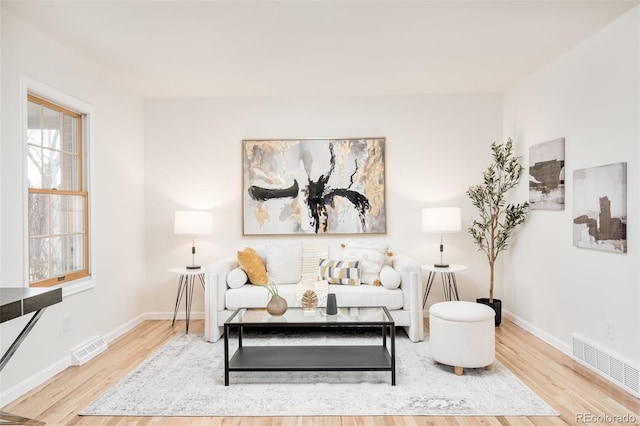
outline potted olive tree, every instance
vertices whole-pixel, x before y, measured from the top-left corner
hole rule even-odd
[[[507,249],[514,230],[523,223],[530,207],[528,203],[510,204],[506,202],[506,195],[509,190],[517,186],[524,168],[520,163],[520,158],[513,153],[513,139],[509,138],[505,144],[492,143],[491,147],[493,162],[483,173],[483,182],[478,185],[469,187],[466,193],[478,211],[479,218],[473,220],[472,224],[468,229],[479,250],[486,254],[490,269],[489,286],[489,298],[478,298],[477,302],[489,305],[496,311],[495,326],[501,325],[501,300],[493,298],[494,284],[494,271],[496,259],[501,252]]]

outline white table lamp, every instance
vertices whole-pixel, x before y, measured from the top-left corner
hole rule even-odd
[[[206,211],[175,211],[174,232],[175,234],[192,236],[192,264],[185,267],[188,269],[199,269],[200,265],[195,265],[195,255],[196,251],[195,244],[195,236],[208,235],[213,234],[213,213]]]
[[[461,209],[458,207],[437,207],[435,208],[426,208],[422,209],[422,228],[423,232],[436,233],[440,233],[440,263],[433,266],[438,267],[446,268],[450,265],[443,263],[443,238],[442,234],[447,233],[456,233],[461,231]]]

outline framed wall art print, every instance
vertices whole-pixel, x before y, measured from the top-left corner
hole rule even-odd
[[[341,234],[382,234],[386,232],[385,193],[385,137],[372,138],[328,139],[242,140],[243,179],[243,235]]]
[[[529,152],[529,202],[531,210],[564,210],[565,200],[565,143],[564,138],[559,138],[551,141],[531,146]]]
[[[627,253],[627,235],[626,231],[627,223],[627,183],[626,162],[589,168],[574,170],[573,175],[574,194],[573,201],[573,238],[574,246],[620,253]]]

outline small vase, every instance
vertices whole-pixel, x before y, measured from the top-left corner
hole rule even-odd
[[[273,316],[281,316],[287,311],[288,305],[285,299],[279,296],[273,296],[269,301],[266,307],[268,313]]]
[[[336,296],[334,293],[330,293],[327,295],[326,314],[329,315],[333,315],[337,314],[337,307]]]

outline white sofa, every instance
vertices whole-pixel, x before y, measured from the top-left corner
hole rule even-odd
[[[422,300],[422,287],[420,265],[410,257],[389,254],[385,260],[385,272],[391,272],[397,278],[392,286],[379,286],[362,284],[358,286],[330,284],[328,292],[336,294],[337,306],[342,307],[386,306],[397,325],[403,327],[411,341],[417,342],[424,339]],[[229,286],[230,274],[237,279],[240,268],[236,255],[215,262],[205,267],[205,340],[213,342],[222,337],[224,323],[237,308],[265,308],[269,298],[267,290],[262,286],[249,283]],[[285,298],[289,306],[301,306],[296,297],[297,283],[277,283],[280,296]],[[326,251],[329,259],[342,259],[344,254],[344,244],[327,244]],[[265,247],[252,246],[267,265],[268,261]],[[302,262],[300,258],[290,257],[289,259]],[[393,288],[399,281],[399,287]]]

